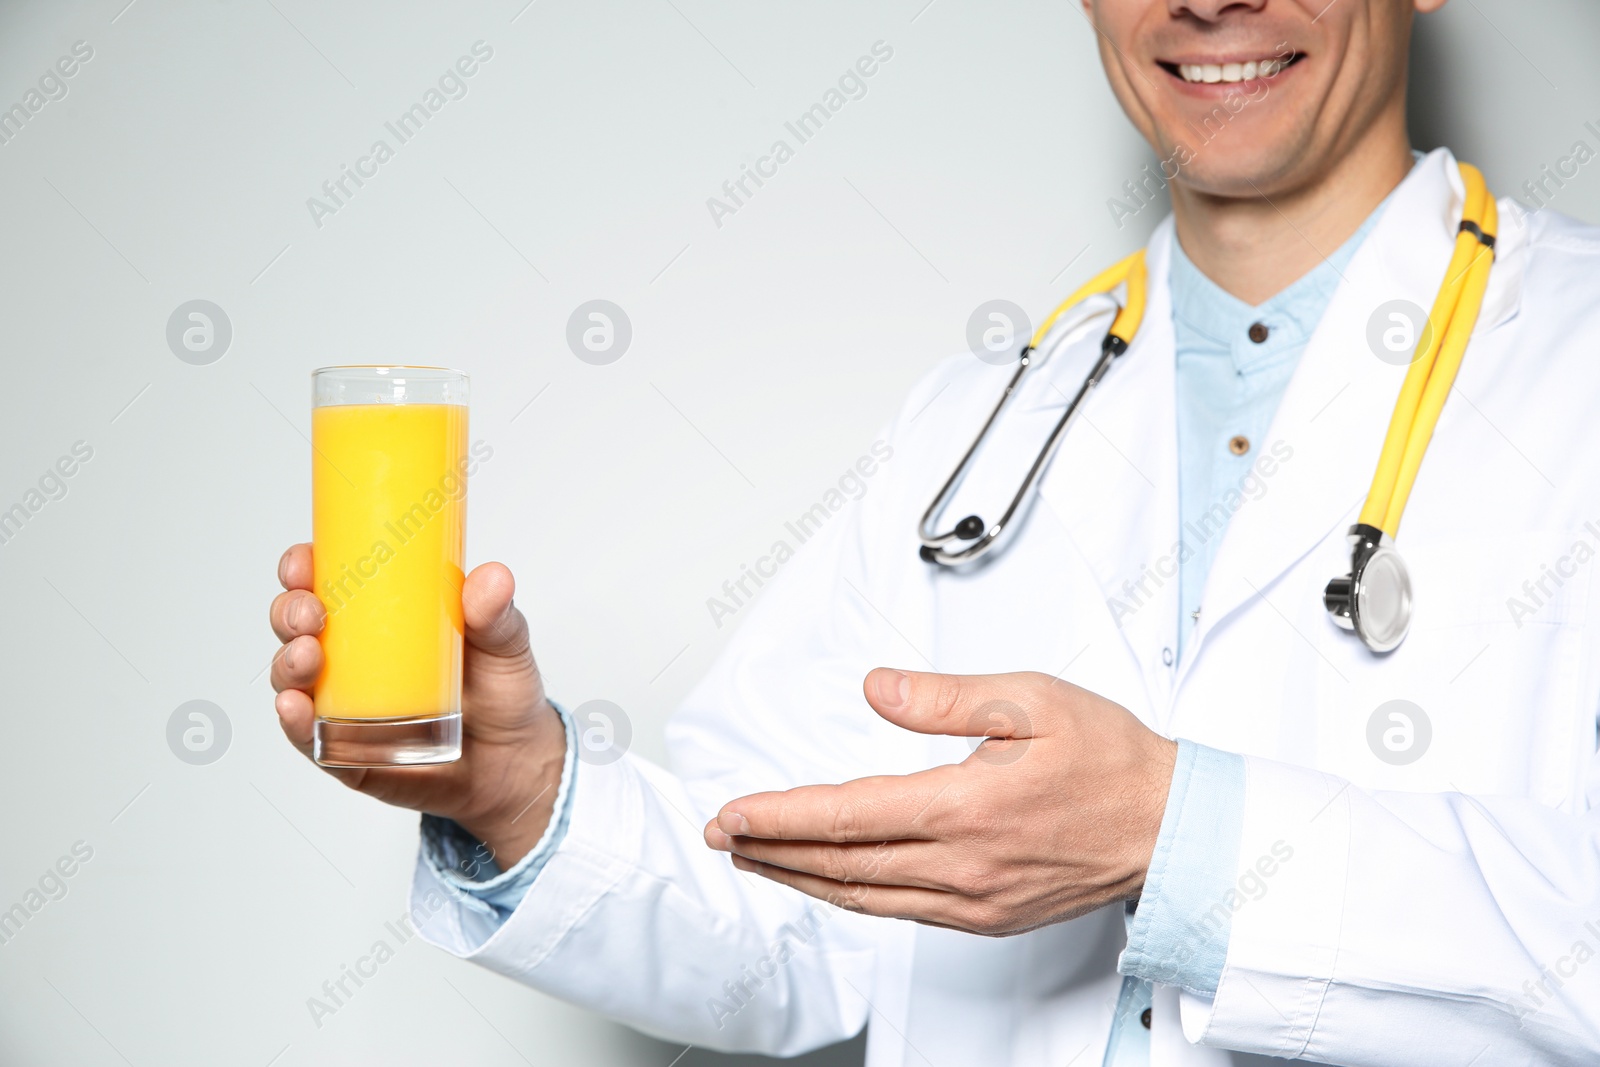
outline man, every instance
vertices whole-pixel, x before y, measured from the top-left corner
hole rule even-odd
[[[869,1064],[1245,1064],[1255,1055],[1386,1066],[1600,1062],[1600,760],[1595,756],[1600,654],[1587,622],[1599,548],[1600,452],[1585,446],[1600,385],[1600,232],[1502,204],[1487,294],[1405,514],[1416,619],[1398,650],[1378,656],[1331,621],[1322,586],[1351,567],[1346,531],[1356,520],[1407,368],[1382,338],[1396,306],[1430,306],[1445,278],[1463,209],[1463,180],[1448,152],[1413,155],[1404,124],[1405,63],[1414,6],[1397,0],[1086,0],[1112,87],[1170,176],[1173,214],[1150,240],[1145,320],[1039,485],[1039,500],[1002,550],[976,567],[938,568],[917,558],[916,522],[1011,374],[966,357],[942,365],[916,389],[886,437],[897,458],[848,518],[825,529],[784,569],[668,730],[676,774],[634,758],[580,766],[571,727],[545,697],[507,569],[486,563],[468,577],[464,757],[445,767],[333,772],[358,790],[427,813],[414,893],[434,944],[646,1031],[711,1047],[793,1054],[869,1030]],[[949,514],[989,514],[1006,500],[1098,349],[1103,313],[1065,338],[1007,418]],[[308,752],[323,610],[310,589],[309,545],[285,554],[271,620],[285,647],[272,672],[284,732]]]

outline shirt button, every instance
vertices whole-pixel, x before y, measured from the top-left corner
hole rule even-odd
[[[1260,344],[1265,342],[1269,336],[1269,329],[1264,323],[1256,322],[1250,325],[1248,329],[1248,337],[1253,343]]]
[[[1235,435],[1228,441],[1228,447],[1231,453],[1236,456],[1244,456],[1250,449],[1250,441],[1245,435]]]
[[[1140,1021],[1145,1029],[1151,1029],[1151,1018],[1152,1014],[1150,1008],[1145,1008],[1140,1015]]]
[[[1174,655],[1173,650],[1169,647],[1165,647],[1162,652],[1162,660],[1164,665],[1168,667],[1172,666],[1174,659]]]

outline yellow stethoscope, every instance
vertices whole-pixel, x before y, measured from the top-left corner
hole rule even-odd
[[[1142,249],[1097,275],[1054,309],[1020,352],[1018,368],[959,464],[922,517],[919,528],[921,558],[931,563],[955,565],[974,561],[993,549],[1028,497],[1090,393],[1131,344],[1143,318],[1146,301],[1146,256]],[[1408,572],[1394,545],[1404,508],[1480,312],[1494,256],[1497,209],[1480,172],[1470,164],[1459,163],[1466,194],[1453,255],[1397,399],[1366,501],[1348,535],[1352,553],[1351,573],[1331,580],[1324,591],[1324,603],[1336,625],[1352,631],[1374,652],[1390,652],[1406,638],[1412,614],[1412,591]],[[1091,296],[1107,294],[1124,286],[1123,300],[1102,342],[1100,355],[1041,449],[1001,518],[991,525],[971,514],[946,533],[934,533],[934,526],[967,475],[986,438],[1022,384],[1042,343],[1064,313]]]

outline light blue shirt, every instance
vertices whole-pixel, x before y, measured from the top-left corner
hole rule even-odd
[[[1385,200],[1353,235],[1315,268],[1260,306],[1252,307],[1217,286],[1196,267],[1173,237],[1170,276],[1176,356],[1176,409],[1179,474],[1180,538],[1190,551],[1180,566],[1179,657],[1196,622],[1204,586],[1229,519],[1241,499],[1258,495],[1264,487],[1255,466],[1271,454],[1275,442],[1265,440],[1283,394],[1349,262],[1381,214]]]
[[[1265,438],[1284,391],[1349,262],[1383,210],[1382,203],[1351,238],[1317,267],[1259,307],[1250,307],[1205,278],[1173,239],[1170,275],[1176,355],[1176,401],[1181,535],[1193,551],[1180,566],[1179,656],[1201,604],[1202,591],[1231,511],[1220,504],[1232,491],[1249,492],[1244,482],[1260,454],[1272,446]],[[1180,739],[1167,805],[1141,898],[1128,915],[1128,942],[1118,967],[1125,976],[1104,1060],[1105,1067],[1145,1067],[1149,1061],[1149,1015],[1152,981],[1214,996],[1226,957],[1233,908],[1237,906],[1236,864],[1244,805],[1244,760],[1239,756]],[[563,838],[569,825],[573,778],[577,772],[577,730],[563,709],[569,749],[551,824],[532,852],[503,872],[484,847],[453,822],[426,815],[422,822],[423,858],[451,894],[493,931],[511,914]]]
[[[1387,205],[1387,198],[1349,239],[1311,271],[1260,306],[1252,307],[1225,291],[1200,272],[1173,237],[1169,278],[1175,338],[1180,537],[1192,551],[1180,554],[1179,657],[1203,607],[1201,598],[1211,566],[1236,502],[1261,490],[1255,465],[1274,445],[1266,438],[1284,392],[1349,263]],[[1206,996],[1214,996],[1227,954],[1232,913],[1241,900],[1235,885],[1245,789],[1243,758],[1181,739],[1166,809],[1140,901],[1128,918],[1128,943],[1118,964],[1124,978],[1103,1067],[1145,1067],[1149,1062],[1149,1014],[1154,981]]]

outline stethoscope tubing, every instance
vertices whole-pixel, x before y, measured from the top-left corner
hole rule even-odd
[[[920,555],[926,562],[947,565],[973,562],[991,551],[1031,496],[1036,485],[1091,393],[1135,338],[1144,313],[1146,276],[1142,250],[1106,269],[1057,306],[1020,353],[1018,367],[983,426],[919,523]],[[1409,495],[1482,308],[1494,259],[1498,218],[1495,202],[1477,168],[1459,163],[1465,195],[1452,259],[1429,316],[1430,333],[1413,358],[1399,393],[1365,504],[1348,537],[1352,546],[1351,573],[1328,582],[1322,601],[1336,625],[1356,633],[1373,652],[1388,653],[1404,641],[1412,614],[1409,575],[1393,543]],[[1125,284],[1125,298],[1103,340],[1100,355],[1032,463],[1001,518],[987,527],[978,515],[969,515],[944,534],[932,529],[965,480],[991,431],[1026,383],[1030,370],[1046,361],[1034,358],[1046,336],[1057,336],[1052,352],[1099,310],[1086,307],[1084,316],[1064,330],[1060,317],[1092,296],[1107,294]],[[971,542],[955,552],[946,547],[954,540]]]
[[[996,544],[1020,509],[1030,500],[1031,494],[1089,397],[1117,357],[1127,350],[1127,343],[1109,332],[1104,338],[1098,358],[1036,456],[1000,519],[985,529],[976,515],[969,517],[944,534],[933,533],[932,526],[959,489],[993,427],[1021,389],[1032,368],[1044,365],[1077,329],[1102,311],[1088,308],[1076,324],[1057,324],[1058,338],[1045,359],[1036,359],[1037,351],[1031,343],[1021,350],[1018,366],[997,403],[960,462],[925,513],[919,525],[922,559],[948,566],[978,560]],[[981,536],[956,552],[947,551],[944,546],[959,538],[964,525],[975,520],[980,524]]]

